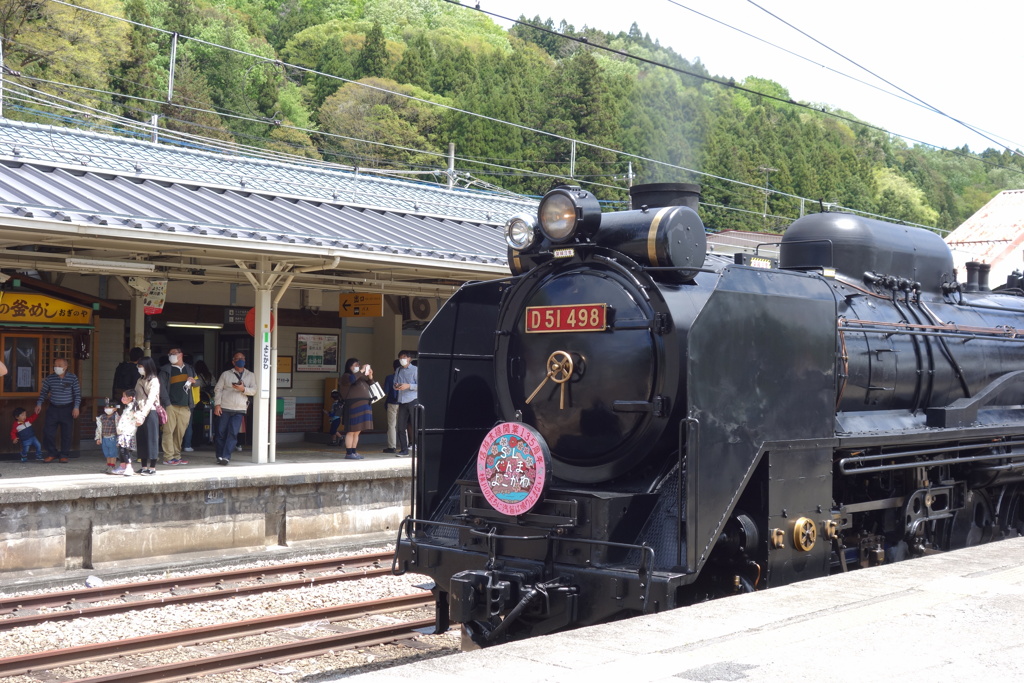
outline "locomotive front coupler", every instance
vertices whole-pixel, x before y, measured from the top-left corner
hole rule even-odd
[[[449,612],[451,621],[463,623],[473,641],[480,646],[500,642],[512,625],[526,613],[542,622],[549,621],[546,627],[540,627],[539,632],[546,632],[568,625],[574,617],[573,601],[576,590],[571,584],[571,577],[563,576],[538,583],[536,573],[527,569],[511,570],[470,570],[457,573],[450,579]],[[563,618],[550,621],[556,613]]]

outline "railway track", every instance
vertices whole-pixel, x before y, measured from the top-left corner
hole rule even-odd
[[[182,680],[192,677],[260,666],[301,657],[309,657],[343,648],[364,647],[392,642],[414,636],[419,629],[434,625],[434,619],[425,619],[396,625],[364,630],[296,643],[244,651],[168,664],[84,679],[80,679],[77,683],[156,683]]]
[[[10,615],[0,618],[0,631],[47,622],[62,621],[84,617],[101,616],[166,605],[219,600],[229,595],[245,595],[298,588],[314,584],[354,580],[389,575],[390,568],[379,568],[381,560],[390,559],[390,553],[378,553],[358,556],[320,560],[259,568],[216,572],[193,576],[123,584],[0,599],[0,615]],[[284,581],[265,581],[269,577],[300,573],[303,578]],[[121,599],[118,603],[99,606],[89,606],[93,603]],[[60,611],[34,612],[44,607],[63,607]],[[214,590],[199,593],[185,592],[208,587]],[[232,585],[243,581],[256,581],[251,586]],[[148,599],[140,597],[148,594],[159,595]]]
[[[57,591],[43,594],[0,598],[0,615],[14,613],[21,610],[58,606],[73,606],[80,601],[87,603],[144,593],[155,593],[167,590],[204,588],[249,580],[262,580],[268,577],[292,574],[307,575],[312,583],[322,574],[328,572],[344,572],[353,569],[368,567],[380,568],[382,562],[389,563],[393,553],[383,552],[351,556],[330,558],[254,568],[248,568],[173,578],[109,585],[99,587]]]
[[[421,608],[432,604],[433,598],[429,592],[415,594],[221,624],[76,647],[17,656],[0,659],[0,677],[31,674],[38,677],[40,673],[86,662],[96,662],[183,646],[193,646],[211,642],[238,639],[304,623],[345,619],[361,616]],[[94,681],[174,681],[193,676],[253,667],[296,658],[309,657],[339,649],[375,645],[413,637],[418,630],[432,626],[434,619],[422,619],[379,628],[355,630],[324,637],[305,639],[276,646],[242,650],[213,656],[205,655],[179,662],[139,668],[82,680]]]

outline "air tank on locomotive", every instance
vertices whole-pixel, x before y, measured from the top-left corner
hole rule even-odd
[[[650,455],[673,449],[677,434],[669,426],[677,423],[685,406],[685,374],[686,332],[707,292],[692,285],[705,260],[706,234],[696,209],[700,186],[684,184],[657,184],[631,188],[632,210],[601,214],[596,197],[578,188],[559,188],[544,197],[539,216],[567,216],[564,222],[543,230],[528,216],[518,216],[523,232],[537,241],[509,251],[513,272],[527,274],[503,302],[498,322],[499,335],[496,352],[496,380],[500,414],[531,424],[544,436],[551,449],[555,476],[573,483],[593,483],[637,474]]]

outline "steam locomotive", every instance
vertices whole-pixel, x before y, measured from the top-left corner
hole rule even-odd
[[[1024,291],[1005,286],[992,291],[973,265],[966,285],[957,281],[949,248],[935,233],[838,212],[801,217],[786,230],[777,257],[707,254],[706,232],[696,211],[699,186],[663,184],[633,188],[630,210],[603,213],[593,195],[577,187],[559,186],[544,196],[536,216],[518,215],[505,225],[512,278],[463,285],[422,333],[419,352],[421,415],[412,512],[400,529],[393,569],[422,573],[433,579],[438,630],[459,621],[466,645],[483,645],[626,617],[1008,537],[1024,531]]]

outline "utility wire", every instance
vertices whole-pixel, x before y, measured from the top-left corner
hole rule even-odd
[[[288,64],[279,60],[188,36],[178,34],[180,38],[254,58],[299,71],[358,85],[362,87],[504,125],[568,142],[573,142],[595,149],[654,164],[703,177],[707,177],[784,196],[811,201],[816,201],[737,180],[726,178],[678,165],[571,138],[489,116],[428,100],[300,66]],[[893,136],[897,136],[937,149],[941,147],[904,135],[893,133],[883,128],[832,112],[826,109],[766,94],[738,85],[733,80],[725,81],[693,72],[588,41],[585,37],[564,35],[552,30],[483,10],[478,5],[475,9],[487,15],[609,52],[631,59],[663,68],[771,100],[817,112]],[[174,33],[169,31],[59,0],[48,0],[52,2],[167,34]],[[1020,173],[1024,170],[1002,166],[955,150],[945,150],[952,154],[975,160],[991,166]],[[464,9],[473,9],[454,0],[443,0]]]
[[[753,0],[747,0],[747,2],[810,40],[846,61],[918,102],[928,109],[960,125],[998,146],[1002,147],[1012,154],[1019,154],[976,128],[942,111],[909,92],[841,53],[784,19],[758,4]]]
[[[501,20],[519,25],[600,50],[608,52],[630,59],[667,69],[672,71],[770,100],[823,114],[855,125],[878,131],[890,136],[899,137],[929,147],[983,163],[990,166],[1024,174],[1024,170],[991,163],[977,156],[946,148],[906,135],[893,132],[879,126],[839,114],[824,107],[819,107],[764,93],[739,85],[732,79],[727,81],[695,72],[589,41],[586,37],[563,34],[555,30],[474,7],[462,5],[456,0],[442,0],[446,2],[470,10],[474,10]],[[605,149],[591,143],[581,143],[590,145],[598,149]],[[704,174],[690,169],[682,169],[692,173]],[[627,153],[622,153],[626,156],[632,156]],[[673,165],[665,163],[666,167]]]
[[[418,150],[357,138],[281,124],[281,126],[308,133],[389,148],[415,152],[433,156],[444,157],[441,153],[424,150]],[[473,163],[482,166],[518,171],[521,176],[559,179],[568,180],[569,175],[545,173],[494,164],[462,157],[456,157],[460,162]],[[231,115],[219,112],[164,102],[163,104],[190,111],[217,114],[256,123],[267,123],[259,119],[237,115]],[[368,160],[372,158],[321,147],[316,149],[321,153],[353,159]],[[120,96],[119,94],[70,84],[64,84],[46,80],[22,76],[29,79],[88,91],[92,93],[102,93]],[[573,179],[587,185],[622,191],[626,189],[620,186],[581,180],[589,176],[573,176]],[[206,144],[222,150],[226,149],[237,153],[235,146],[225,141],[212,142],[207,138],[198,138]],[[64,103],[73,103],[73,101],[60,98],[54,95],[12,81],[12,85],[59,100]],[[215,131],[216,129],[191,121],[165,116],[166,119],[197,128]],[[127,121],[142,131],[152,131],[152,127],[147,124],[130,118],[117,121],[125,126]],[[67,106],[63,107],[69,112],[93,116],[107,112],[79,104],[90,111],[82,112]],[[422,168],[441,175],[448,175],[445,169],[413,164],[405,164],[414,168]],[[371,169],[363,168],[364,171],[384,174],[401,173],[401,169]],[[274,142],[267,138],[234,132],[234,136],[269,142]],[[257,148],[246,148],[243,153],[259,156]],[[124,94],[126,98],[152,102],[156,101]],[[317,161],[302,157],[296,157],[304,163]],[[108,99],[96,98],[111,104],[116,104]],[[38,103],[53,105],[37,98]],[[124,108],[133,109],[124,105],[117,105]],[[348,167],[351,171],[357,167]],[[183,134],[180,130],[174,133]],[[238,145],[239,150],[244,146]]]
[[[781,46],[709,15],[687,6],[675,0],[667,0],[668,2],[705,19],[748,37],[799,59],[892,97],[929,111],[941,114],[941,112],[912,96],[906,97],[886,89],[876,84],[860,79]],[[1020,144],[991,132],[975,126],[967,126],[970,130],[989,134],[1007,142],[1021,146]],[[1001,147],[1007,146],[987,138],[994,142]]]

